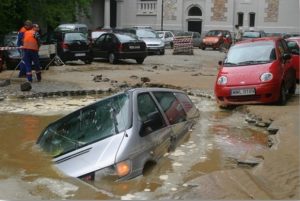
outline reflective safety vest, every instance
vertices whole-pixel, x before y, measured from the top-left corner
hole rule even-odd
[[[28,30],[24,27],[22,27],[19,31],[19,33],[24,33]]]
[[[38,51],[39,49],[37,39],[35,37],[35,31],[33,30],[29,30],[25,32],[24,35],[23,43],[24,43],[23,45],[23,49],[27,49],[34,50]]]

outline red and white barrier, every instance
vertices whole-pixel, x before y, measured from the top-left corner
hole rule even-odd
[[[0,47],[0,51],[9,50],[21,49],[19,48],[21,47]]]
[[[175,54],[188,55],[193,55],[193,44],[192,37],[190,36],[178,36],[174,38],[173,42],[174,46],[173,52],[174,56]]]

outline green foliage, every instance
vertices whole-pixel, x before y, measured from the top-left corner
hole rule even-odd
[[[85,15],[83,16],[89,17],[88,14],[92,0],[0,0],[0,25],[1,27],[0,31],[0,35],[6,33],[10,31],[17,31],[22,26],[24,21],[28,19],[32,20],[34,22],[41,23],[49,27],[55,28],[59,24],[63,22],[76,22],[76,16]]]

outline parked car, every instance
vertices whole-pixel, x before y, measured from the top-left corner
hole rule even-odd
[[[270,37],[272,38],[265,38],[242,41],[237,43],[230,48],[224,62],[219,62],[220,67],[215,84],[215,93],[217,101],[221,106],[225,106],[239,104],[268,103],[277,103],[283,106],[286,102],[288,93],[291,94],[295,93],[296,87],[296,72],[290,61],[291,57],[286,43],[284,39]]]
[[[136,28],[125,28],[121,29],[114,29],[113,32],[118,33],[128,33],[136,35],[139,39],[144,41],[146,43],[148,55],[153,54],[164,55],[165,53],[165,45],[163,41],[154,30],[150,29]]]
[[[295,66],[296,72],[296,77],[298,82],[299,82],[300,76],[300,37],[291,37],[286,39],[288,47],[289,48],[292,55],[292,61],[294,68]]]
[[[199,47],[201,43],[201,34],[198,32],[177,32],[176,31],[175,36],[188,36],[192,37],[193,45],[195,47]]]
[[[135,33],[139,39],[144,41],[146,44],[148,53],[153,54],[165,55],[165,45],[162,39],[160,38],[159,37],[154,30],[146,29],[136,29]]]
[[[165,45],[165,47],[168,47],[173,48],[173,46],[174,34],[170,31],[157,31],[156,33],[158,34],[159,38],[160,38],[164,41]]]
[[[185,93],[177,90],[158,88],[138,88],[128,90],[113,96],[106,98],[75,111],[52,123],[46,127],[37,140],[37,144],[46,152],[53,156],[53,161],[56,167],[67,175],[84,179],[95,180],[99,180],[107,176],[111,179],[118,180],[125,180],[133,178],[143,174],[143,170],[150,163],[155,163],[168,151],[174,150],[194,124],[199,116],[199,111]]]
[[[226,47],[227,49],[231,46],[232,42],[232,37],[230,32],[226,30],[211,30],[207,32],[203,38],[199,47],[200,48],[204,50],[208,47],[210,47],[214,49],[219,49],[223,47]]]
[[[146,45],[144,41],[140,40],[134,35],[126,33],[104,33],[97,39],[96,40],[92,46],[92,54],[94,58],[98,57],[103,58],[108,58],[108,59],[111,64],[115,64],[119,59],[134,59],[138,62],[136,63],[142,64],[147,56],[147,52]]]
[[[78,24],[74,23],[76,24],[62,24],[55,28],[55,32],[77,32],[86,34],[88,33],[88,29],[87,25],[83,24]]]
[[[243,32],[242,35],[242,40],[252,39],[254,38],[258,38],[267,37],[267,34],[263,31],[261,30],[257,31],[251,30],[247,30]]]
[[[91,43],[88,38],[86,34],[79,32],[56,32],[54,37],[54,41],[57,45],[57,54],[63,62],[69,61],[80,60],[81,60],[87,64],[91,63],[92,59],[91,49],[90,48]]]
[[[12,49],[10,50],[6,50],[2,51],[2,58],[3,68],[5,68],[11,70],[16,69],[21,60],[21,51],[18,49]],[[17,38],[18,32],[10,32],[4,36],[3,45],[3,46],[8,47],[17,47]],[[40,64],[43,69],[45,67],[50,63],[51,59],[56,55],[54,54],[48,54],[48,52],[40,51],[39,54],[39,58]],[[39,48],[42,49],[43,49],[43,45]]]

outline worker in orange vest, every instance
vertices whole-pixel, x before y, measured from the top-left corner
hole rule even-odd
[[[17,38],[17,46],[19,47],[23,46],[24,33],[29,30],[32,29],[32,22],[29,20],[27,20],[24,22],[24,26],[19,30]],[[21,59],[19,66],[20,71],[19,73],[19,77],[22,77],[26,75],[26,70],[25,63],[23,59],[24,53],[22,49],[18,50],[20,51]]]
[[[42,81],[41,80],[41,72],[39,58],[38,52],[41,43],[40,43],[39,26],[36,24],[34,24],[32,30],[29,30],[24,33],[24,42],[23,46],[24,54],[24,60],[26,68],[26,76],[28,81],[32,83],[32,62],[34,63],[36,76],[38,82]]]

